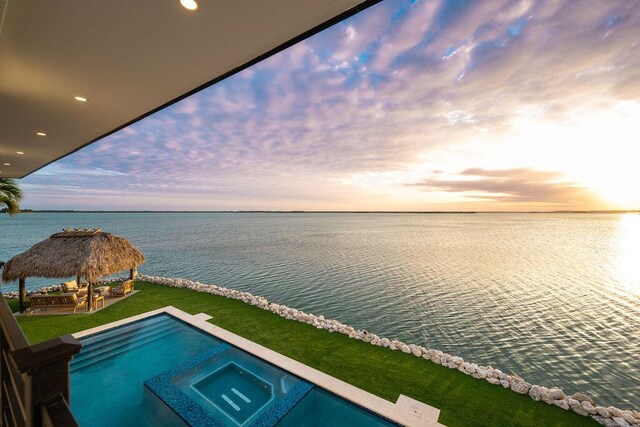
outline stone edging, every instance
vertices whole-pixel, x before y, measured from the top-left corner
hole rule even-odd
[[[27,296],[44,293],[60,291],[62,290],[62,285],[52,285],[50,286],[43,287],[33,291],[26,291]],[[3,293],[4,299],[15,299],[19,298],[19,293],[16,291],[10,291],[12,292]]]
[[[361,341],[375,345],[412,354],[451,369],[456,369],[465,374],[511,390],[520,394],[527,395],[537,401],[542,401],[593,419],[600,424],[610,427],[640,427],[640,412],[635,410],[622,410],[612,406],[605,407],[598,405],[588,396],[578,391],[569,397],[559,388],[550,388],[531,384],[515,374],[505,374],[500,370],[491,366],[482,366],[465,361],[460,357],[414,344],[407,344],[395,339],[391,340],[363,330],[359,330],[335,320],[311,314],[289,307],[271,302],[260,296],[255,296],[250,293],[185,279],[138,274],[137,279],[168,287],[184,288],[242,301],[273,313],[290,320],[294,320],[312,325],[317,328],[340,333]],[[60,285],[47,287],[31,293],[60,290]],[[7,298],[17,298],[17,292],[5,294]],[[125,280],[120,278],[102,281],[107,283]]]

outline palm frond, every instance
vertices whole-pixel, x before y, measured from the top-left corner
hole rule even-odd
[[[10,216],[11,215],[12,216],[19,212],[19,207],[18,203],[14,200],[0,195],[0,206],[5,206]]]
[[[22,192],[18,186],[16,180],[11,178],[0,178],[0,207],[5,206],[11,216],[19,212],[19,204],[23,196]]]

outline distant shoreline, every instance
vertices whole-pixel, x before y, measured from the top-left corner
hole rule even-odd
[[[20,211],[21,214],[38,213],[191,213],[228,213],[249,214],[254,213],[277,214],[463,214],[539,214],[609,214],[636,213],[640,214],[640,209],[636,210],[568,210],[546,211],[315,211],[293,210],[288,211],[282,210],[209,210],[205,211],[193,210],[194,211],[184,210],[179,211],[171,210],[64,210],[31,210],[28,209]]]

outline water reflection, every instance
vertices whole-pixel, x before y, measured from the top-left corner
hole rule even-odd
[[[618,247],[616,263],[616,276],[623,289],[636,295],[640,295],[640,214],[630,214],[621,215],[618,224],[618,231],[617,235]]]

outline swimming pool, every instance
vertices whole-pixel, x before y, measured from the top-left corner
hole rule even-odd
[[[161,424],[166,425],[163,418],[159,419],[157,408],[144,392],[143,387],[144,381],[221,343],[219,340],[167,315],[160,315],[80,339],[84,349],[71,362],[71,407],[76,417],[82,426],[153,426]]]
[[[84,348],[71,362],[71,407],[80,424],[90,426],[222,426],[226,427],[263,426],[390,426],[397,425],[259,358],[210,335],[167,314],[160,314],[80,338]]]

